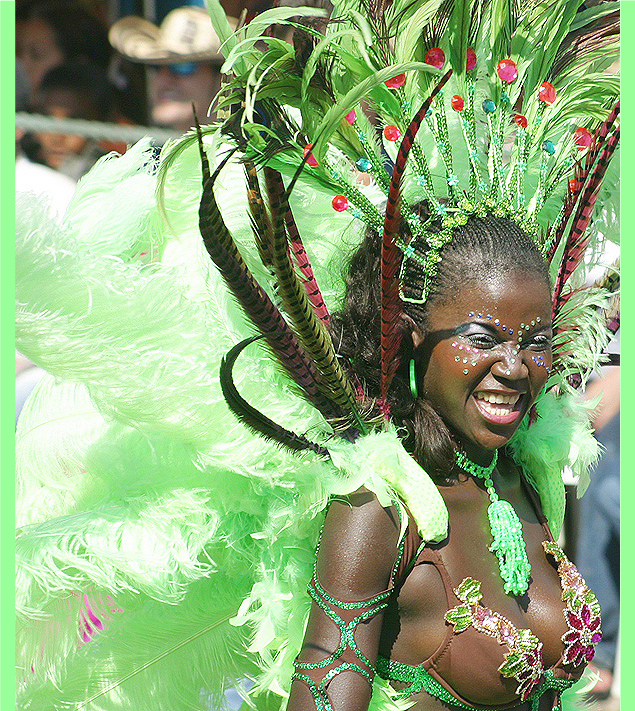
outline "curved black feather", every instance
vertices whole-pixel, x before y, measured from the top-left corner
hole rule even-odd
[[[277,424],[249,404],[239,393],[233,381],[233,365],[240,354],[248,345],[265,336],[257,335],[243,340],[233,347],[222,359],[220,367],[220,383],[223,396],[229,408],[237,419],[259,435],[283,445],[294,451],[310,450],[321,455],[328,456],[328,450],[300,435],[294,433]]]

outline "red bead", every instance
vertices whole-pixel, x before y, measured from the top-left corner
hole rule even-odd
[[[570,192],[575,192],[577,185],[577,181],[575,178],[571,178],[568,182]]]
[[[387,125],[383,131],[384,136],[388,141],[395,142],[400,138],[401,134],[400,130],[397,126],[391,125]]]
[[[427,51],[425,58],[425,63],[430,65],[436,68],[441,69],[445,63],[445,55],[442,49],[437,47],[433,47]]]
[[[452,107],[455,111],[459,112],[463,111],[464,107],[464,101],[460,95],[454,95],[451,100]]]
[[[346,114],[345,119],[351,126],[355,121],[356,119],[356,112],[354,109],[352,110]]]
[[[475,69],[477,61],[476,53],[472,48],[468,48],[466,52],[466,70],[469,71]]]
[[[586,128],[582,127],[576,129],[574,133],[574,143],[578,146],[579,150],[585,150],[591,145],[592,141],[592,136],[590,132]]]
[[[345,195],[338,195],[333,198],[332,203],[333,209],[339,212],[342,212],[347,210],[349,206],[349,202]]]
[[[398,88],[404,85],[406,78],[405,73],[402,73],[391,78],[385,81],[385,85],[389,88]]]
[[[309,156],[306,162],[309,166],[313,167],[317,167],[319,165],[317,161],[311,152],[312,144],[307,144],[304,148],[303,153],[304,157]]]
[[[518,74],[516,63],[512,60],[508,58],[500,61],[497,66],[497,72],[500,79],[508,83],[512,83],[517,78]]]
[[[519,127],[526,128],[527,128],[528,123],[527,118],[523,115],[518,114],[514,116],[514,121]]]
[[[548,105],[551,105],[555,100],[556,96],[556,92],[555,88],[551,83],[547,82],[543,82],[539,89],[538,96],[539,100],[543,102]]]

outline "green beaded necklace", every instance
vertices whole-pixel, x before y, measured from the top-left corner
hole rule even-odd
[[[521,595],[527,592],[531,568],[527,556],[525,543],[522,534],[522,525],[512,505],[508,502],[499,498],[492,481],[491,475],[498,461],[498,451],[495,450],[493,459],[489,466],[483,467],[469,460],[463,452],[456,450],[455,457],[457,465],[466,472],[478,478],[483,479],[491,502],[488,508],[488,515],[493,542],[489,550],[495,553],[498,559],[501,577],[504,582],[505,593],[515,595]]]

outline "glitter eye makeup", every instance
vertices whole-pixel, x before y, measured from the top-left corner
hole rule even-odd
[[[499,328],[507,335],[512,336],[516,333],[517,341],[512,351],[511,364],[516,364],[521,348],[526,349],[531,329],[541,322],[540,316],[527,323],[520,323],[516,331],[490,314],[485,314],[474,311],[470,311],[467,315],[467,319],[476,319],[476,322],[462,324],[456,328],[455,335],[465,338],[472,338],[477,341],[475,346],[461,343],[457,340],[452,341],[451,346],[467,353],[474,353],[473,360],[467,357],[455,356],[455,361],[474,366],[478,365],[477,355],[482,359],[489,358],[488,349],[493,348],[497,345],[494,341],[495,331],[488,322]],[[480,334],[476,333],[472,334],[468,332],[471,326],[477,326],[480,324],[485,325],[487,333]],[[545,366],[546,372],[551,372],[544,362],[543,355],[532,357],[532,361],[539,367]],[[510,375],[512,371],[508,369],[504,371],[506,375]],[[469,374],[469,369],[462,370],[465,375]]]

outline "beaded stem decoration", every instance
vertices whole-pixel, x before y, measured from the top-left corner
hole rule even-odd
[[[466,472],[484,481],[491,503],[488,509],[488,515],[493,541],[489,549],[498,557],[500,573],[503,580],[505,593],[513,595],[521,595],[527,592],[531,568],[527,556],[525,543],[522,534],[522,525],[512,505],[508,502],[499,498],[494,486],[491,475],[498,461],[498,452],[495,451],[491,464],[487,467],[483,467],[469,460],[465,454],[457,450],[455,456],[457,465]]]

